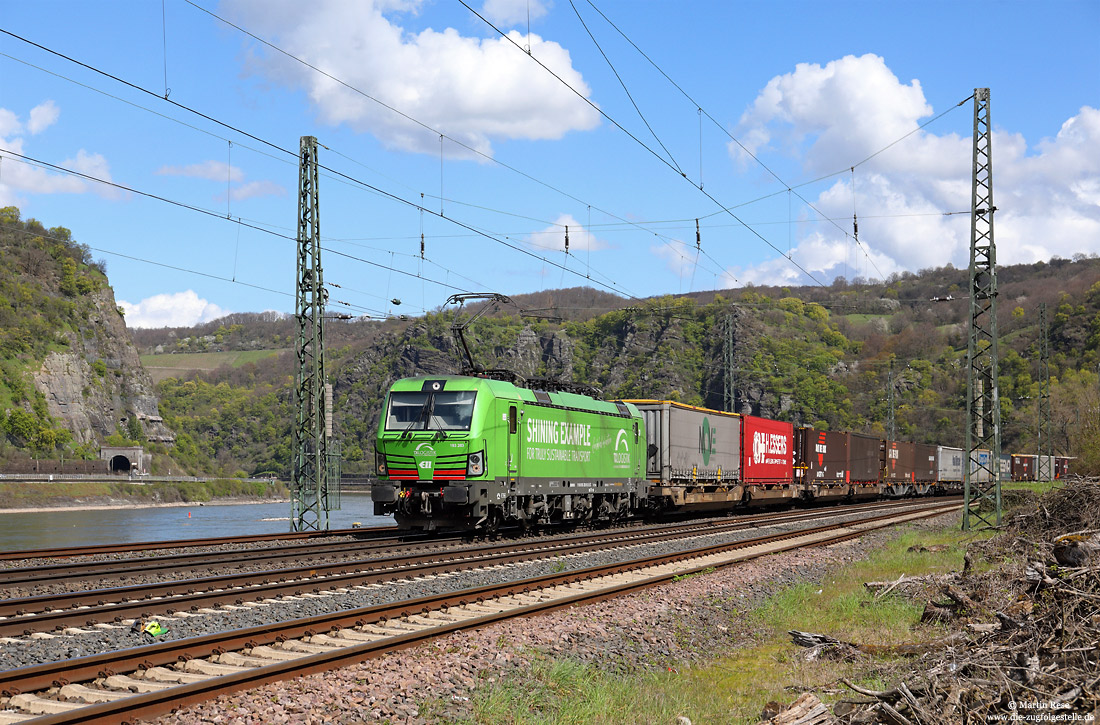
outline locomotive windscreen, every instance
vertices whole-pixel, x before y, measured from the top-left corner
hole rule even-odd
[[[472,420],[476,391],[448,391],[432,392],[414,391],[398,392],[391,392],[386,419],[385,429],[390,431],[421,430],[469,430]]]

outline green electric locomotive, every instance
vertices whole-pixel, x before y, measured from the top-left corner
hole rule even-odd
[[[400,529],[451,529],[491,531],[502,525],[534,526],[617,520],[645,506],[647,481],[643,478],[646,440],[641,413],[630,403],[604,401],[575,392],[528,389],[506,381],[468,376],[439,376],[402,379],[393,384],[385,400],[376,441],[376,472],[378,479],[371,492],[376,515],[393,514]]]

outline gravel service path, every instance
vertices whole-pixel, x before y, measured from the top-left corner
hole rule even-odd
[[[821,580],[832,568],[861,559],[870,551],[899,534],[895,528],[827,547],[777,554],[613,600],[524,619],[501,622],[479,630],[460,632],[421,646],[323,674],[306,676],[219,698],[151,721],[156,725],[193,725],[197,723],[226,723],[254,725],[386,722],[424,725],[472,718],[471,700],[476,690],[506,677],[524,676],[537,657],[577,660],[615,672],[664,671],[708,659],[736,647],[745,635],[730,620],[781,588],[799,582]],[[908,525],[912,527],[940,528],[959,514],[953,513]]]

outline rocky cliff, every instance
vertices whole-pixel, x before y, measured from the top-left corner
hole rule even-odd
[[[84,327],[59,333],[67,340],[69,352],[50,352],[33,376],[35,388],[45,397],[48,412],[68,429],[77,443],[96,443],[119,430],[125,435],[135,430],[134,419],[144,438],[151,442],[172,443],[175,437],[162,420],[152,378],[142,366],[111,289],[106,287],[90,295],[91,308]]]
[[[46,228],[35,219],[21,220],[18,208],[0,208],[0,437],[0,451],[8,461],[32,455],[39,458],[94,458],[105,439],[113,435],[156,443],[171,443],[176,438],[160,416],[158,401],[151,378],[143,368],[107,279],[105,263],[92,261],[89,247],[77,243],[65,227]]]

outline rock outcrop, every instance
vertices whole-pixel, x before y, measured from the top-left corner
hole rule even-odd
[[[67,341],[68,352],[50,352],[34,376],[34,385],[45,397],[49,414],[71,431],[75,441],[82,444],[102,440],[115,432],[132,430],[131,419],[136,420],[146,439],[152,442],[172,443],[175,437],[161,419],[153,381],[142,365],[110,287],[95,291],[92,298],[92,311],[87,318],[87,324],[77,331],[66,330],[58,335]]]

